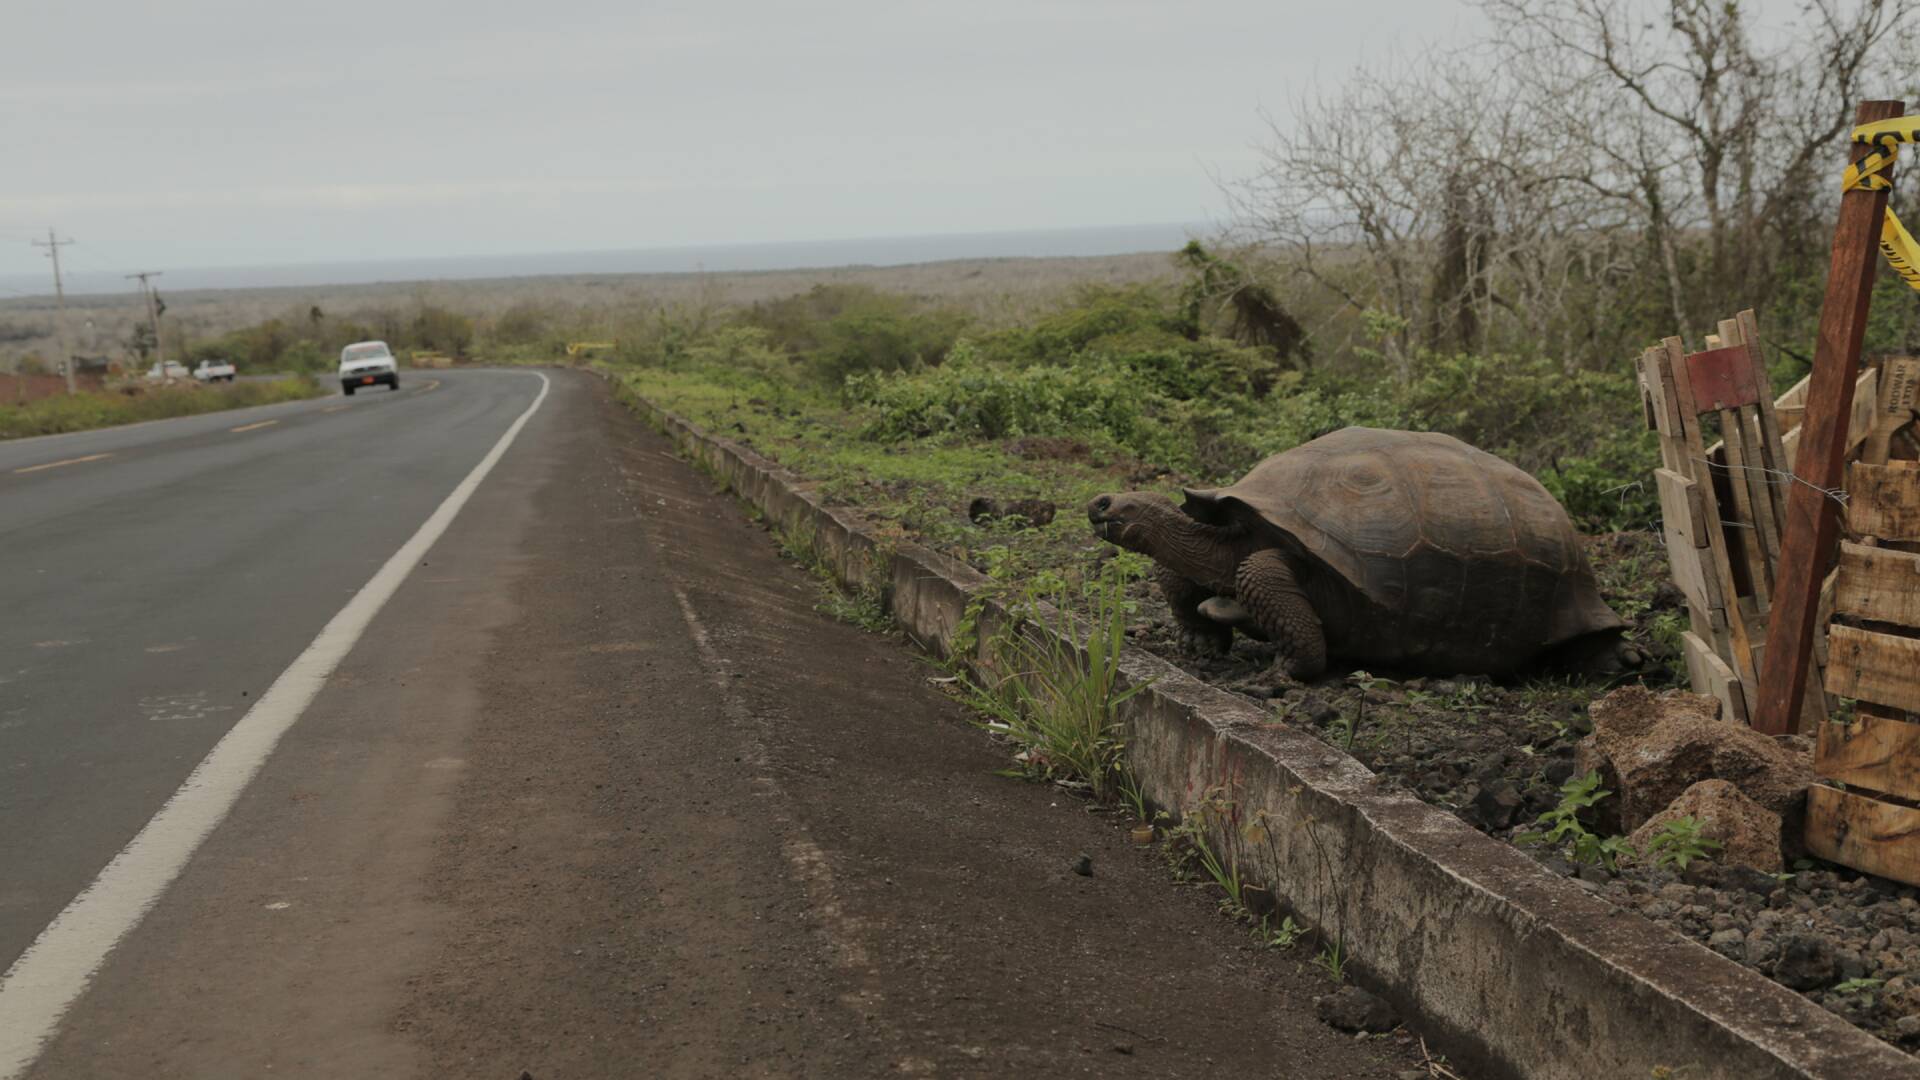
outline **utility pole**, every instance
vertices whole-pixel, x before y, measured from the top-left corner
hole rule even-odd
[[[153,291],[150,286],[148,278],[162,276],[164,272],[140,272],[124,275],[128,279],[137,278],[140,282],[144,301],[148,312],[150,328],[154,339],[154,354],[156,363],[164,380],[164,348],[161,340],[158,311],[155,306]]]
[[[48,248],[47,255],[51,260],[56,289],[57,311],[56,337],[61,355],[61,366],[64,371],[68,395],[77,393],[76,364],[70,344],[64,302],[64,291],[59,259],[59,247],[76,243],[71,238],[64,240],[58,239],[53,229],[49,228],[47,241],[30,241],[30,245]]]

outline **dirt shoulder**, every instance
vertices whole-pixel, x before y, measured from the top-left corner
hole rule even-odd
[[[1389,1077],[1415,1064],[1406,1036],[1359,1043],[1315,1021],[1311,999],[1329,988],[1301,956],[1260,952],[1196,891],[1173,888],[1155,854],[1130,845],[1118,825],[1047,789],[995,776],[1004,762],[901,645],[817,615],[815,583],[777,557],[765,533],[597,391],[595,417],[568,444],[572,482],[543,491],[514,592],[521,618],[494,635],[465,779],[431,869],[430,894],[450,912],[440,946],[399,1020],[437,1073],[518,1075],[849,1076],[887,1074]],[[1092,877],[1073,872],[1080,853],[1092,856]]]

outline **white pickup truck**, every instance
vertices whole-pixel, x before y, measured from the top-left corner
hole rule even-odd
[[[344,394],[351,395],[359,388],[384,383],[392,390],[398,391],[397,361],[386,343],[379,341],[368,341],[348,345],[343,349],[338,373]]]
[[[192,373],[196,380],[209,383],[219,381],[233,381],[237,371],[231,361],[219,360],[202,360]]]

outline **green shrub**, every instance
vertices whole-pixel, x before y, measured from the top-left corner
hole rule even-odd
[[[1012,436],[1077,434],[1105,438],[1141,452],[1157,441],[1145,413],[1153,398],[1123,378],[1082,368],[1051,366],[1016,368],[989,363],[964,343],[954,349],[941,367],[913,373],[857,373],[846,380],[848,398],[871,409],[871,416],[860,436],[876,442],[934,437],[995,439]]]
[[[310,340],[301,340],[286,349],[280,359],[279,370],[297,374],[311,374],[330,373],[337,369],[337,361],[334,354],[324,351],[318,343]]]

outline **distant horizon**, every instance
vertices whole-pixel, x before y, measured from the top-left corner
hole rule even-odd
[[[902,235],[453,256],[408,256],[351,261],[327,260],[299,263],[158,268],[164,272],[153,284],[161,292],[362,285],[561,276],[743,272],[893,266],[972,259],[1093,257],[1178,249],[1189,239],[1219,231],[1218,224],[1190,222]],[[137,289],[121,275],[145,267],[67,273],[64,287],[69,295],[99,296],[135,293]],[[54,298],[50,274],[0,273],[0,303]]]

